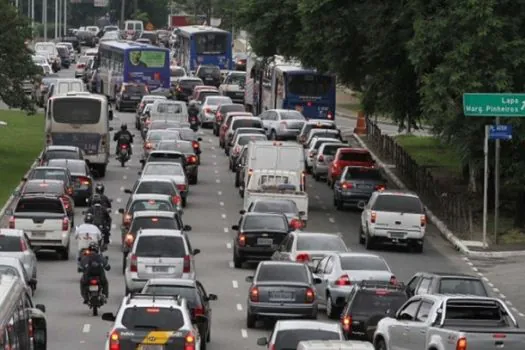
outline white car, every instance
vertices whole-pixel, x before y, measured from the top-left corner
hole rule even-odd
[[[23,230],[16,229],[0,228],[0,257],[13,257],[18,258],[23,265],[27,274],[31,280],[30,286],[34,289],[36,289],[37,279],[37,258],[30,245],[29,239]]]

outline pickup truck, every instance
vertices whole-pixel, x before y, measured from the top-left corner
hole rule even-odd
[[[245,192],[243,209],[247,211],[251,203],[257,200],[266,200],[283,199],[292,200],[296,205],[299,211],[305,213],[300,218],[305,221],[308,219],[308,196],[302,183],[300,177],[302,174],[292,171],[265,169],[258,169],[253,171],[246,188]]]
[[[9,228],[14,229],[20,229],[26,232],[31,246],[35,252],[44,249],[54,250],[61,255],[62,260],[68,260],[69,255],[71,223],[69,219],[67,211],[61,198],[55,195],[41,194],[27,194],[21,196],[9,220]]]
[[[397,312],[395,318],[387,317],[380,320],[373,337],[373,343],[376,350],[471,350],[492,350],[496,349],[515,350],[521,350],[525,348],[525,330],[520,329],[516,320],[504,303],[496,298],[459,295],[421,295],[410,298]]]

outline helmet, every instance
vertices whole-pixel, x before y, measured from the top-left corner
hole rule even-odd
[[[126,131],[127,129],[127,123],[126,125],[125,123],[121,125],[121,131]]]
[[[84,221],[86,224],[93,224],[94,220],[94,218],[92,214],[91,213],[87,213],[85,216]]]
[[[99,249],[99,247],[97,243],[95,242],[91,242],[89,245],[89,250],[95,253],[98,253]]]
[[[95,189],[96,193],[101,195],[104,194],[105,188],[103,184],[101,183],[99,183],[97,184]]]
[[[94,194],[91,200],[91,204],[93,205],[97,204],[101,204],[102,200],[101,196],[99,196],[101,195],[97,193],[95,194]]]

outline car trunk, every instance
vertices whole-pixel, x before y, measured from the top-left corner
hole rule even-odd
[[[290,130],[295,130],[300,131],[302,128],[305,122],[306,121],[300,120],[285,120],[280,123],[284,123],[286,124],[286,128]]]
[[[281,281],[279,282],[257,282],[257,287],[259,291],[259,302],[290,303],[302,304],[306,302],[306,292],[309,287],[306,283],[296,282]]]
[[[353,284],[354,283],[366,280],[375,281],[380,281],[389,282],[394,273],[388,271],[366,270],[343,270],[349,277]]]
[[[71,176],[72,177],[75,189],[80,190],[86,190],[89,188],[90,182],[89,178],[83,174],[76,174],[72,173]]]
[[[356,194],[370,195],[382,186],[383,187],[385,186],[385,182],[383,181],[367,179],[351,179],[344,182],[351,184],[351,188],[349,188],[349,192]]]
[[[256,230],[258,231],[245,231],[243,232],[246,238],[246,246],[255,247],[270,247],[274,246],[275,247],[279,245],[287,234],[288,233],[280,232],[262,231]]]
[[[175,257],[145,257],[137,256],[138,278],[142,279],[159,278],[181,278],[183,274],[183,258]]]

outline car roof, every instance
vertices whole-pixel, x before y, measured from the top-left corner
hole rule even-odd
[[[154,229],[141,229],[143,230],[139,230],[139,233],[138,238],[146,236],[150,237],[151,236],[171,236],[184,237],[184,235],[181,230]]]
[[[150,156],[153,154],[178,154],[183,155],[183,152],[178,151],[166,150],[154,150],[149,153],[149,157]],[[187,140],[186,142],[188,142]]]
[[[419,197],[415,192],[408,190],[397,189],[393,190],[386,190],[378,191],[378,195],[397,195],[414,197],[419,198]]]
[[[61,171],[67,172],[68,169],[64,167],[54,166],[38,166],[32,169],[33,170],[63,170]]]
[[[132,201],[139,200],[165,200],[170,201],[171,199],[172,198],[168,195],[160,194],[133,194],[131,199]]]
[[[159,176],[144,176],[146,177],[142,177],[137,180],[139,184],[143,182],[158,182],[173,183],[173,181],[172,180],[165,177]]]
[[[295,231],[290,233],[293,234],[299,237],[319,236],[331,237],[335,237],[342,238],[337,234],[333,233],[329,233],[311,232],[299,231]]]
[[[27,184],[40,183],[47,183],[52,184],[61,185],[65,182],[61,180],[51,179],[29,179],[25,182],[27,186]]]
[[[196,286],[196,280],[191,279],[175,278],[153,278],[148,280],[148,285],[165,285],[184,286]]]
[[[155,211],[150,210],[146,211],[141,211],[137,212],[134,214],[134,218],[141,217],[157,217],[170,218],[174,218],[174,212],[168,211]]]
[[[421,272],[417,274],[421,274],[434,275],[441,277],[450,278],[457,277],[464,278],[481,279],[481,277],[468,274],[461,273],[457,273],[453,272],[454,273],[444,272]]]
[[[52,159],[47,162],[56,163],[60,163],[62,162],[66,164],[71,163],[75,164],[76,163],[81,164],[85,164],[85,160],[77,159],[71,159],[55,158],[57,159]]]
[[[337,255],[341,257],[370,257],[377,258],[381,260],[385,260],[382,257],[376,254],[367,253],[353,252],[338,252],[334,254]]]
[[[282,261],[264,260],[266,261],[261,261],[259,264],[259,266],[270,265],[278,265],[283,266],[281,265],[294,266],[300,266],[305,267],[307,266],[303,263],[294,261]]]
[[[24,231],[19,229],[0,228],[0,236],[6,236],[21,237],[24,235]]]
[[[46,147],[45,151],[57,150],[74,151],[79,151],[79,148],[75,146],[67,146],[55,145],[51,145]]]
[[[280,331],[284,330],[305,329],[327,330],[332,331],[340,332],[340,325],[337,323],[325,321],[309,320],[278,320],[275,325],[275,329]]]

